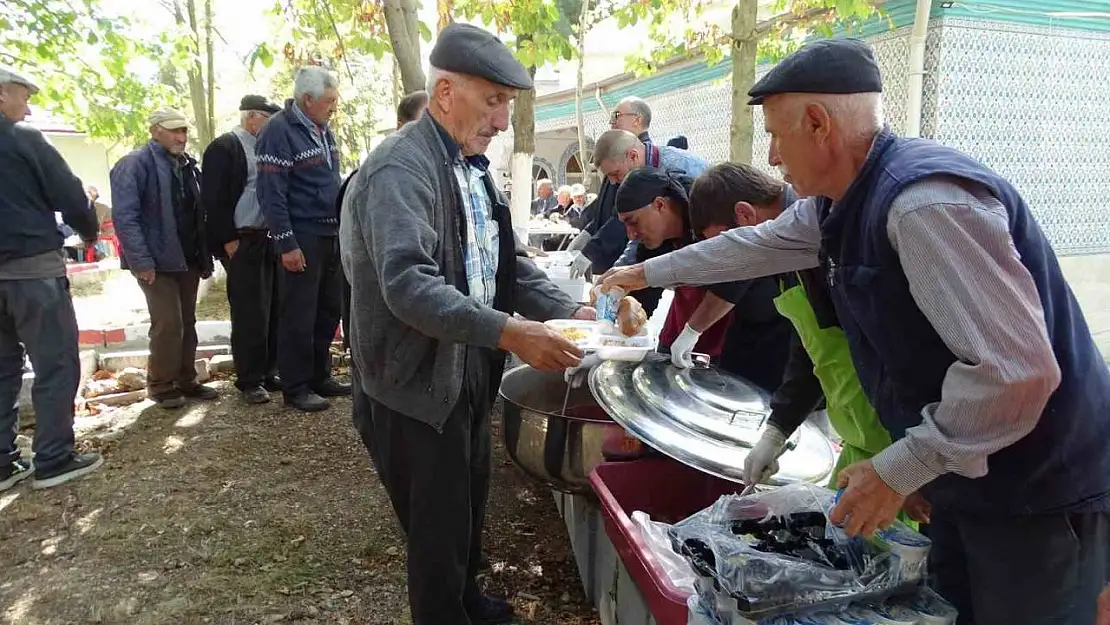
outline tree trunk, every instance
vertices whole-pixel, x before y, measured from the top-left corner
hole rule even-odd
[[[426,79],[422,69],[420,55],[420,42],[415,0],[385,0],[385,17],[394,55],[399,65],[405,94],[425,88]]]
[[[187,71],[190,95],[195,125],[197,132],[196,140],[201,149],[209,144],[213,138],[211,128],[208,123],[209,119],[201,59],[201,36],[197,25],[195,0],[187,0],[184,13],[179,3],[175,0],[175,18],[179,24],[188,23],[192,36],[192,44],[194,59]]]
[[[437,34],[453,22],[454,0],[437,0],[437,10],[438,14],[437,23]]]
[[[753,141],[754,133],[751,107],[747,103],[747,92],[754,83],[758,41],[759,36],[756,27],[758,8],[758,0],[738,0],[732,11],[732,35],[733,41],[731,58],[732,70],[732,89],[730,141],[730,160],[739,163],[751,164],[753,157]]]
[[[589,11],[587,2],[583,2],[580,12],[577,28],[577,69],[575,99],[577,133],[579,149],[578,154],[578,159],[582,176],[582,186],[590,190],[591,182],[591,167],[587,156],[587,150],[582,97],[584,78],[585,39],[588,28]]]
[[[215,79],[214,60],[213,21],[212,0],[205,0],[205,32],[207,64],[206,79],[206,94],[207,98],[206,117],[209,134],[209,141],[202,143],[199,149],[203,150],[215,137],[216,129],[214,106]]]
[[[533,182],[532,178],[533,158],[535,147],[535,120],[534,116],[535,90],[521,90],[513,103],[512,123],[514,134],[510,170],[513,191],[510,203],[514,230],[521,241],[527,245],[527,226],[530,219]],[[534,77],[536,68],[529,66],[528,71]]]

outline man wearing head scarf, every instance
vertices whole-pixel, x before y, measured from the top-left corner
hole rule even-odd
[[[354,390],[354,421],[374,461],[406,536],[409,601],[414,625],[455,625],[508,623],[513,619],[510,605],[482,594],[476,582],[490,471],[490,411],[508,352],[541,370],[560,370],[579,364],[582,351],[541,321],[556,318],[593,319],[593,310],[578,306],[525,257],[514,237],[508,204],[490,177],[484,153],[495,136],[508,128],[510,105],[518,91],[533,88],[530,75],[502,42],[481,28],[457,23],[443,29],[431,53],[428,82],[429,104],[425,117],[404,127],[375,148],[352,181],[342,208],[341,230],[343,265],[352,282],[351,340]]]
[[[927,140],[898,138],[883,121],[880,73],[870,46],[858,40],[845,39],[813,42],[781,62],[750,90],[751,104],[763,106],[766,129],[771,136],[769,164],[780,167],[799,194],[807,197],[770,222],[741,228],[637,266],[615,270],[604,284],[632,289],[647,285],[702,284],[821,267],[865,393],[895,442],[874,456],[842,469],[837,483],[845,489],[830,517],[851,535],[868,535],[891,522],[909,496],[919,493],[930,503],[930,572],[940,593],[960,610],[960,625],[1094,624],[1097,598],[1107,577],[1110,509],[1110,375],[1051,246],[1019,192],[1006,180],[967,155]]]

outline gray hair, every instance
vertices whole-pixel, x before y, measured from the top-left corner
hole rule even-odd
[[[831,118],[835,120],[848,138],[863,139],[870,139],[883,128],[885,122],[882,94],[877,92],[869,93],[837,94],[786,94],[786,105],[794,109],[792,115],[795,119],[795,125],[801,124],[805,108],[808,104],[818,104],[825,108]]]
[[[442,79],[453,81],[463,76],[455,72],[441,69],[430,65],[426,80],[426,90],[430,98],[434,91],[436,84]]]
[[[560,185],[557,190],[556,195],[563,195],[565,194],[569,196],[571,194],[572,188],[570,185]]]
[[[652,116],[651,108],[645,100],[639,97],[632,96],[621,99],[617,106],[618,108],[623,105],[627,105],[631,112],[637,114],[641,119],[643,127],[646,129],[650,127]]]
[[[294,98],[298,100],[305,95],[310,95],[314,100],[322,97],[327,89],[339,89],[338,81],[327,69],[316,66],[308,66],[300,69],[295,76],[294,87]]]
[[[537,180],[536,184],[536,188],[539,189],[545,187],[549,187],[553,188],[553,182],[549,179],[544,178]]]
[[[593,152],[592,161],[595,166],[599,166],[605,161],[612,159],[625,160],[628,150],[642,146],[642,143],[638,137],[630,132],[618,129],[611,129],[601,134],[596,143]]]

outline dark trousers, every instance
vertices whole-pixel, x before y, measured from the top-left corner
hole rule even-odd
[[[475,605],[481,596],[476,580],[491,470],[490,410],[489,397],[490,372],[488,356],[481,349],[469,349],[466,378],[460,399],[439,433],[431,426],[392,410],[366,395],[354,370],[354,422],[372,458],[406,536],[408,593],[413,625],[470,625],[466,606]]]
[[[297,233],[296,237],[305,258],[306,268],[301,272],[291,272],[281,268],[281,297],[278,350],[278,362],[285,396],[292,397],[306,392],[330,378],[331,361],[329,348],[334,338],[341,317],[342,277],[337,236],[320,236]]]
[[[1094,625],[1097,597],[1107,580],[1108,544],[1110,537],[1110,513],[1063,513],[1001,518],[986,517],[968,518],[933,508],[929,530],[933,543],[929,564],[936,590],[960,610],[958,625]]]
[[[195,360],[197,343],[196,322],[195,313],[200,276],[197,270],[182,272],[158,272],[152,285],[138,280],[146,298],[150,318],[148,371],[147,376],[148,395],[154,398],[171,396],[196,384]]]
[[[278,274],[279,265],[272,243],[265,232],[251,233],[240,231],[239,246],[232,259],[223,261],[227,274],[227,293],[231,315],[231,347],[237,374],[237,388],[245,390],[261,386],[265,379],[277,376],[277,343],[280,302]]]
[[[349,349],[350,343],[350,327],[351,305],[351,288],[350,281],[344,272],[342,284],[342,315],[341,319],[343,339],[343,346],[344,350]]]
[[[35,374],[32,397],[36,420],[33,444],[34,461],[37,468],[48,470],[67,461],[74,448],[73,420],[74,416],[74,401],[80,378],[78,347],[78,330],[67,278],[0,280],[0,468],[20,458],[15,442],[18,426],[19,397],[22,381],[25,347]]]

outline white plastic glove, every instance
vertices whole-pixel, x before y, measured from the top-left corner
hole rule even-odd
[[[694,365],[692,358],[692,353],[700,338],[701,332],[696,331],[687,323],[681,333],[672,343],[670,347],[671,359],[674,366],[685,369],[692,368]]]
[[[569,271],[569,277],[574,280],[583,278],[592,266],[592,261],[580,252],[575,252]]]
[[[590,353],[581,359],[580,364],[566,369],[564,375],[565,380],[573,388],[579,388],[588,378],[591,370],[603,362],[598,353]]]
[[[565,251],[578,251],[584,248],[588,244],[591,239],[590,232],[583,230],[570,242]]]
[[[768,425],[758,442],[745,458],[742,477],[745,484],[750,485],[764,482],[779,470],[777,459],[781,453],[786,442],[786,436],[775,426]]]

